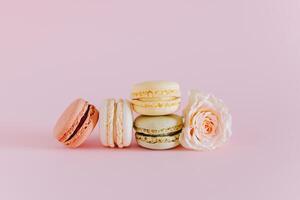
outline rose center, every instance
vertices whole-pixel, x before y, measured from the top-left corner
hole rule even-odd
[[[201,113],[203,114],[203,120],[201,125],[203,130],[204,130],[204,133],[208,135],[214,135],[216,133],[216,129],[218,125],[217,121],[217,117],[212,113],[210,112]]]

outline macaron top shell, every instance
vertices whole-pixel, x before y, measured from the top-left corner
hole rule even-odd
[[[59,141],[63,142],[67,140],[75,130],[81,119],[85,113],[88,107],[88,102],[82,99],[77,99],[71,103],[65,110],[61,115],[56,123],[56,124],[53,131],[54,135]]]
[[[100,124],[99,122],[100,128],[100,140],[103,145],[106,146],[114,147],[114,138],[113,134],[114,126],[115,104],[115,100],[113,99],[107,99],[103,100],[100,106]]]
[[[181,130],[183,126],[183,122],[182,117],[174,114],[170,114],[172,115],[158,116],[141,116],[137,117],[134,123],[134,127],[136,131],[141,133],[148,134],[166,134],[176,132]]]
[[[175,82],[165,81],[146,81],[148,82],[144,82],[137,84],[135,84],[132,89],[131,98],[134,99],[146,98],[161,97],[181,97],[179,84]]]

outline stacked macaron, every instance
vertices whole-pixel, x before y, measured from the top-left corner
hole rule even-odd
[[[173,148],[179,145],[179,135],[181,132],[183,126],[182,119],[180,116],[173,114],[169,115],[159,116],[148,116],[142,115],[136,118],[134,125],[136,132],[136,139],[139,145],[146,148],[151,149],[168,149]]]
[[[180,105],[181,99],[180,87],[177,83],[164,81],[154,81],[150,82],[145,82],[137,84],[133,86],[131,95],[133,110],[137,113],[141,115],[134,120],[134,128],[136,131],[136,141],[141,146],[150,149],[168,149],[173,148],[179,145],[179,135],[183,126],[183,121],[181,117],[172,113],[177,111]]]

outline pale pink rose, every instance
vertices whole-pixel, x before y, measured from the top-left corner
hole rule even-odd
[[[232,134],[231,128],[232,122],[232,118],[227,108],[221,100],[212,95],[204,95],[199,92],[195,91],[190,91],[189,102],[187,106],[184,110],[184,127],[180,136],[180,142],[185,148],[197,150],[212,150],[222,145],[227,142],[229,138]]]

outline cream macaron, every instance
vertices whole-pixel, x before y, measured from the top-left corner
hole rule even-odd
[[[90,104],[86,101],[82,99],[77,99],[71,103],[62,114],[57,121],[53,131],[56,139],[60,142],[66,145],[66,146],[74,148],[80,146],[87,138],[89,136],[96,125],[98,120],[99,114],[98,110],[94,106]]]
[[[164,81],[147,81],[149,82],[144,82],[134,85],[132,89],[131,96],[133,108],[134,111],[140,114],[145,115],[155,116],[160,115],[166,115],[171,114],[177,111],[180,105],[181,99],[180,87],[178,83],[174,82]]]
[[[131,144],[133,132],[133,116],[131,106],[129,101],[121,99],[117,101],[114,99],[106,99],[101,103],[100,108],[100,140],[103,145],[109,147],[117,147],[121,148],[129,146]]]
[[[174,114],[169,115],[159,116],[144,116],[142,115],[136,118],[134,122],[134,128],[136,131],[136,140],[139,145],[146,148],[151,149],[170,149],[175,147],[179,145],[179,136],[181,132],[183,126],[183,122],[182,117]]]

